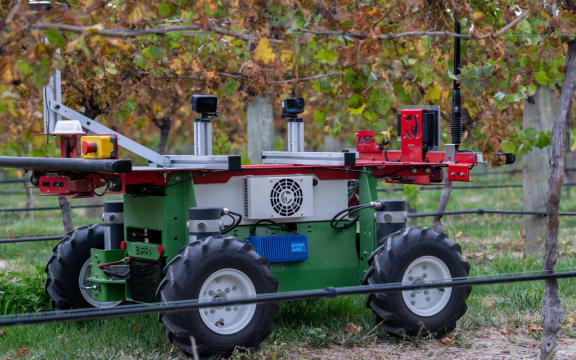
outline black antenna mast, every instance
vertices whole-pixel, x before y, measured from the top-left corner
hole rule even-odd
[[[457,150],[461,142],[462,128],[461,119],[462,115],[461,110],[461,102],[460,79],[461,70],[460,57],[460,45],[461,39],[458,37],[454,37],[454,71],[453,96],[451,120],[451,126],[452,144],[454,144]],[[460,35],[460,24],[459,20],[455,19],[455,33]]]

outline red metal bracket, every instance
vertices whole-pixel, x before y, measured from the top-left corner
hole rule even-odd
[[[376,153],[380,151],[378,144],[376,144],[375,139],[376,131],[368,130],[357,130],[356,133],[356,150],[360,153],[365,152],[372,153]]]
[[[405,162],[422,162],[424,159],[422,133],[422,109],[406,109],[401,111],[401,125],[399,130],[401,138],[401,159]]]
[[[469,182],[470,180],[470,174],[469,165],[467,164],[449,164],[447,169],[448,173],[448,180],[451,181],[458,181]]]

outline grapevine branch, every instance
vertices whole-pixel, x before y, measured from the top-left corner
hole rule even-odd
[[[250,42],[257,41],[259,37],[255,34],[234,32],[212,24],[205,25],[196,24],[164,26],[145,29],[105,29],[97,27],[87,27],[58,23],[36,23],[30,27],[38,30],[57,29],[63,31],[83,34],[125,38],[142,36],[147,35],[164,35],[168,33],[191,31],[206,31],[221,35],[234,37],[240,39]],[[416,31],[396,33],[378,34],[374,34],[328,31],[321,31],[306,29],[299,29],[299,33],[307,33],[319,36],[340,36],[361,39],[375,38],[385,40],[395,39],[405,37],[449,37],[466,39],[471,40],[479,40],[498,37],[527,17],[528,12],[524,12],[508,24],[504,26],[499,30],[493,33],[485,34],[458,34],[446,31]],[[282,43],[282,40],[274,39],[268,39],[273,43]]]
[[[441,31],[416,31],[397,33],[379,34],[353,33],[349,32],[327,31],[320,31],[305,29],[299,29],[300,32],[313,34],[319,36],[336,36],[363,39],[373,38],[385,40],[395,39],[403,37],[447,37],[460,38],[470,40],[479,40],[498,37],[502,35],[502,34],[516,25],[525,18],[527,17],[528,13],[524,12],[511,22],[503,27],[495,33],[485,34],[458,34],[453,32]]]
[[[300,82],[320,79],[328,77],[335,77],[343,75],[341,72],[332,72],[330,73],[319,74],[302,77],[292,78],[283,80],[271,81],[267,83],[270,85],[279,85],[287,83],[295,83]],[[197,79],[199,80],[204,78],[201,75],[191,74],[183,74],[179,75],[175,74],[166,74],[165,76],[172,78],[179,78]],[[232,78],[237,79],[241,79],[245,76],[240,73],[214,72],[218,76]],[[140,71],[136,74],[143,76],[150,75],[150,72]]]

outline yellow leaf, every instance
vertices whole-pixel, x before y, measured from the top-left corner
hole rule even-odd
[[[484,13],[483,13],[480,11],[475,11],[473,14],[475,20],[480,20],[484,17]]]
[[[114,38],[106,38],[105,40],[108,44],[121,50],[122,51],[126,51],[130,50],[131,46],[132,45],[128,42],[120,39]]]
[[[127,22],[130,24],[134,24],[139,22],[143,19],[145,14],[146,14],[147,9],[145,4],[143,3],[137,3],[133,8],[129,14],[128,13]]]
[[[170,66],[169,66],[172,71],[177,74],[180,75],[183,73],[183,62],[181,58],[173,58],[170,62]]]
[[[254,51],[254,60],[267,64],[276,59],[276,55],[273,51],[267,38],[261,38],[258,43],[257,47]]]
[[[281,53],[280,58],[283,63],[292,63],[294,58],[294,54],[293,51],[289,50],[282,50]]]
[[[362,114],[364,110],[365,109],[367,104],[363,104],[363,105],[357,108],[348,108],[348,111],[350,115],[355,115]]]
[[[10,83],[16,79],[16,72],[12,65],[12,64],[10,60],[12,59],[7,59],[1,63],[0,64],[0,81],[1,81],[5,83]]]
[[[95,34],[99,31],[100,31],[104,28],[102,24],[98,24],[91,26],[83,28],[85,29],[83,30],[89,34]]]
[[[442,89],[439,85],[435,84],[429,88],[427,93],[426,95],[426,99],[430,101],[435,101],[440,100]]]

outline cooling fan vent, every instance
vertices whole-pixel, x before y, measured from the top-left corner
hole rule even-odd
[[[288,178],[284,178],[275,183],[270,193],[270,200],[272,208],[279,216],[291,216],[300,210],[303,202],[303,191],[301,186],[295,180]]]
[[[314,208],[313,177],[308,175],[298,175],[287,177],[277,177],[279,176],[267,177],[260,176],[246,177],[244,180],[244,214],[246,219],[278,219],[303,218],[312,216],[314,213]]]

